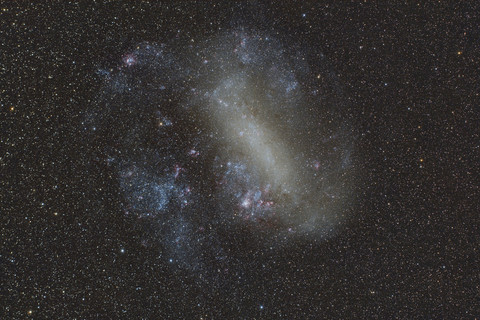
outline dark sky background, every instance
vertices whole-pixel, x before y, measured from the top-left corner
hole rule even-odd
[[[0,8],[0,231],[0,319],[348,319],[473,319],[480,316],[480,204],[479,175],[480,166],[479,45],[479,8],[474,1],[454,5],[450,2],[395,4],[390,5],[365,2],[340,2],[320,3],[292,1],[260,2],[189,2],[155,3],[133,1],[76,3],[46,2],[28,5],[4,1]],[[351,109],[356,130],[356,165],[359,175],[355,182],[355,203],[351,218],[335,236],[325,241],[298,242],[272,255],[248,246],[243,254],[256,262],[243,270],[245,278],[240,281],[198,281],[192,272],[172,267],[159,256],[158,245],[148,244],[148,232],[136,218],[122,213],[121,195],[110,171],[95,158],[100,147],[80,134],[85,113],[93,107],[103,84],[97,70],[120,66],[123,56],[140,42],[161,43],[176,39],[197,39],[242,26],[298,38],[303,45],[323,53],[338,78]]]

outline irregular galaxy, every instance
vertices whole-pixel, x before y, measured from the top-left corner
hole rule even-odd
[[[109,146],[101,155],[115,171],[124,200],[125,212],[137,216],[152,227],[151,237],[158,239],[163,251],[175,265],[192,270],[215,270],[235,257],[238,239],[231,235],[241,229],[249,240],[280,247],[298,236],[309,241],[323,239],[332,235],[345,218],[352,194],[353,169],[349,161],[353,148],[353,129],[346,116],[347,106],[340,88],[325,63],[314,63],[324,68],[313,71],[308,59],[324,59],[307,48],[285,49],[280,39],[253,31],[236,30],[200,41],[193,48],[196,54],[180,54],[182,44],[175,43],[159,45],[144,43],[124,55],[118,67],[108,72],[99,72],[105,79],[105,87],[99,96],[97,112],[87,116],[98,140],[103,138]],[[118,125],[114,133],[107,130],[112,122]],[[314,79],[307,75],[318,74]]]
[[[1,236],[0,267],[2,293],[0,319],[479,319],[480,281],[480,191],[478,175],[480,171],[479,53],[478,1],[407,2],[390,6],[368,1],[3,1],[1,9],[1,127],[0,182]]]

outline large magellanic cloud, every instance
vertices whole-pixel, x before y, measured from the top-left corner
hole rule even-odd
[[[227,262],[237,237],[248,237],[260,247],[265,243],[280,245],[294,239],[308,241],[329,238],[343,222],[352,198],[355,168],[352,163],[354,129],[349,116],[349,106],[337,80],[318,49],[296,45],[295,41],[256,31],[235,30],[204,39],[197,39],[190,44],[172,42],[168,44],[143,43],[124,55],[117,68],[99,71],[105,82],[86,126],[97,138],[103,156],[114,169],[127,213],[139,216],[152,225],[153,235],[160,242],[165,254],[172,263],[194,270],[214,268]]]

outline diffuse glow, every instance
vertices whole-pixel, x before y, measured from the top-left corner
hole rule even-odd
[[[168,50],[168,46],[140,45],[130,54],[136,58],[124,62],[117,73],[110,75],[106,90],[100,95],[106,99],[101,109],[111,113],[104,121],[118,124],[113,148],[106,156],[109,165],[117,170],[120,188],[124,195],[126,214],[134,214],[153,225],[152,230],[161,241],[167,253],[175,263],[193,270],[209,265],[202,256],[208,251],[221,262],[225,257],[223,244],[227,235],[248,230],[250,238],[261,237],[260,242],[281,245],[296,237],[319,239],[329,237],[340,223],[352,191],[349,172],[349,161],[352,145],[348,131],[343,128],[344,118],[336,111],[342,108],[336,87],[330,88],[324,83],[317,89],[304,76],[305,66],[291,61],[303,61],[303,57],[289,57],[276,38],[255,33],[230,32],[208,40],[193,49],[199,54],[182,58]],[[95,122],[96,132],[110,138],[110,132]],[[330,92],[331,98],[316,95],[320,91]],[[316,81],[319,72],[309,72]]]

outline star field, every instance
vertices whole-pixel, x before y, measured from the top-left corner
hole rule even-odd
[[[220,319],[473,319],[480,316],[479,220],[480,120],[478,105],[478,7],[472,3],[405,4],[278,2],[120,2],[5,4],[0,5],[0,106],[1,110],[0,199],[1,220],[0,261],[1,280],[0,319]]]

